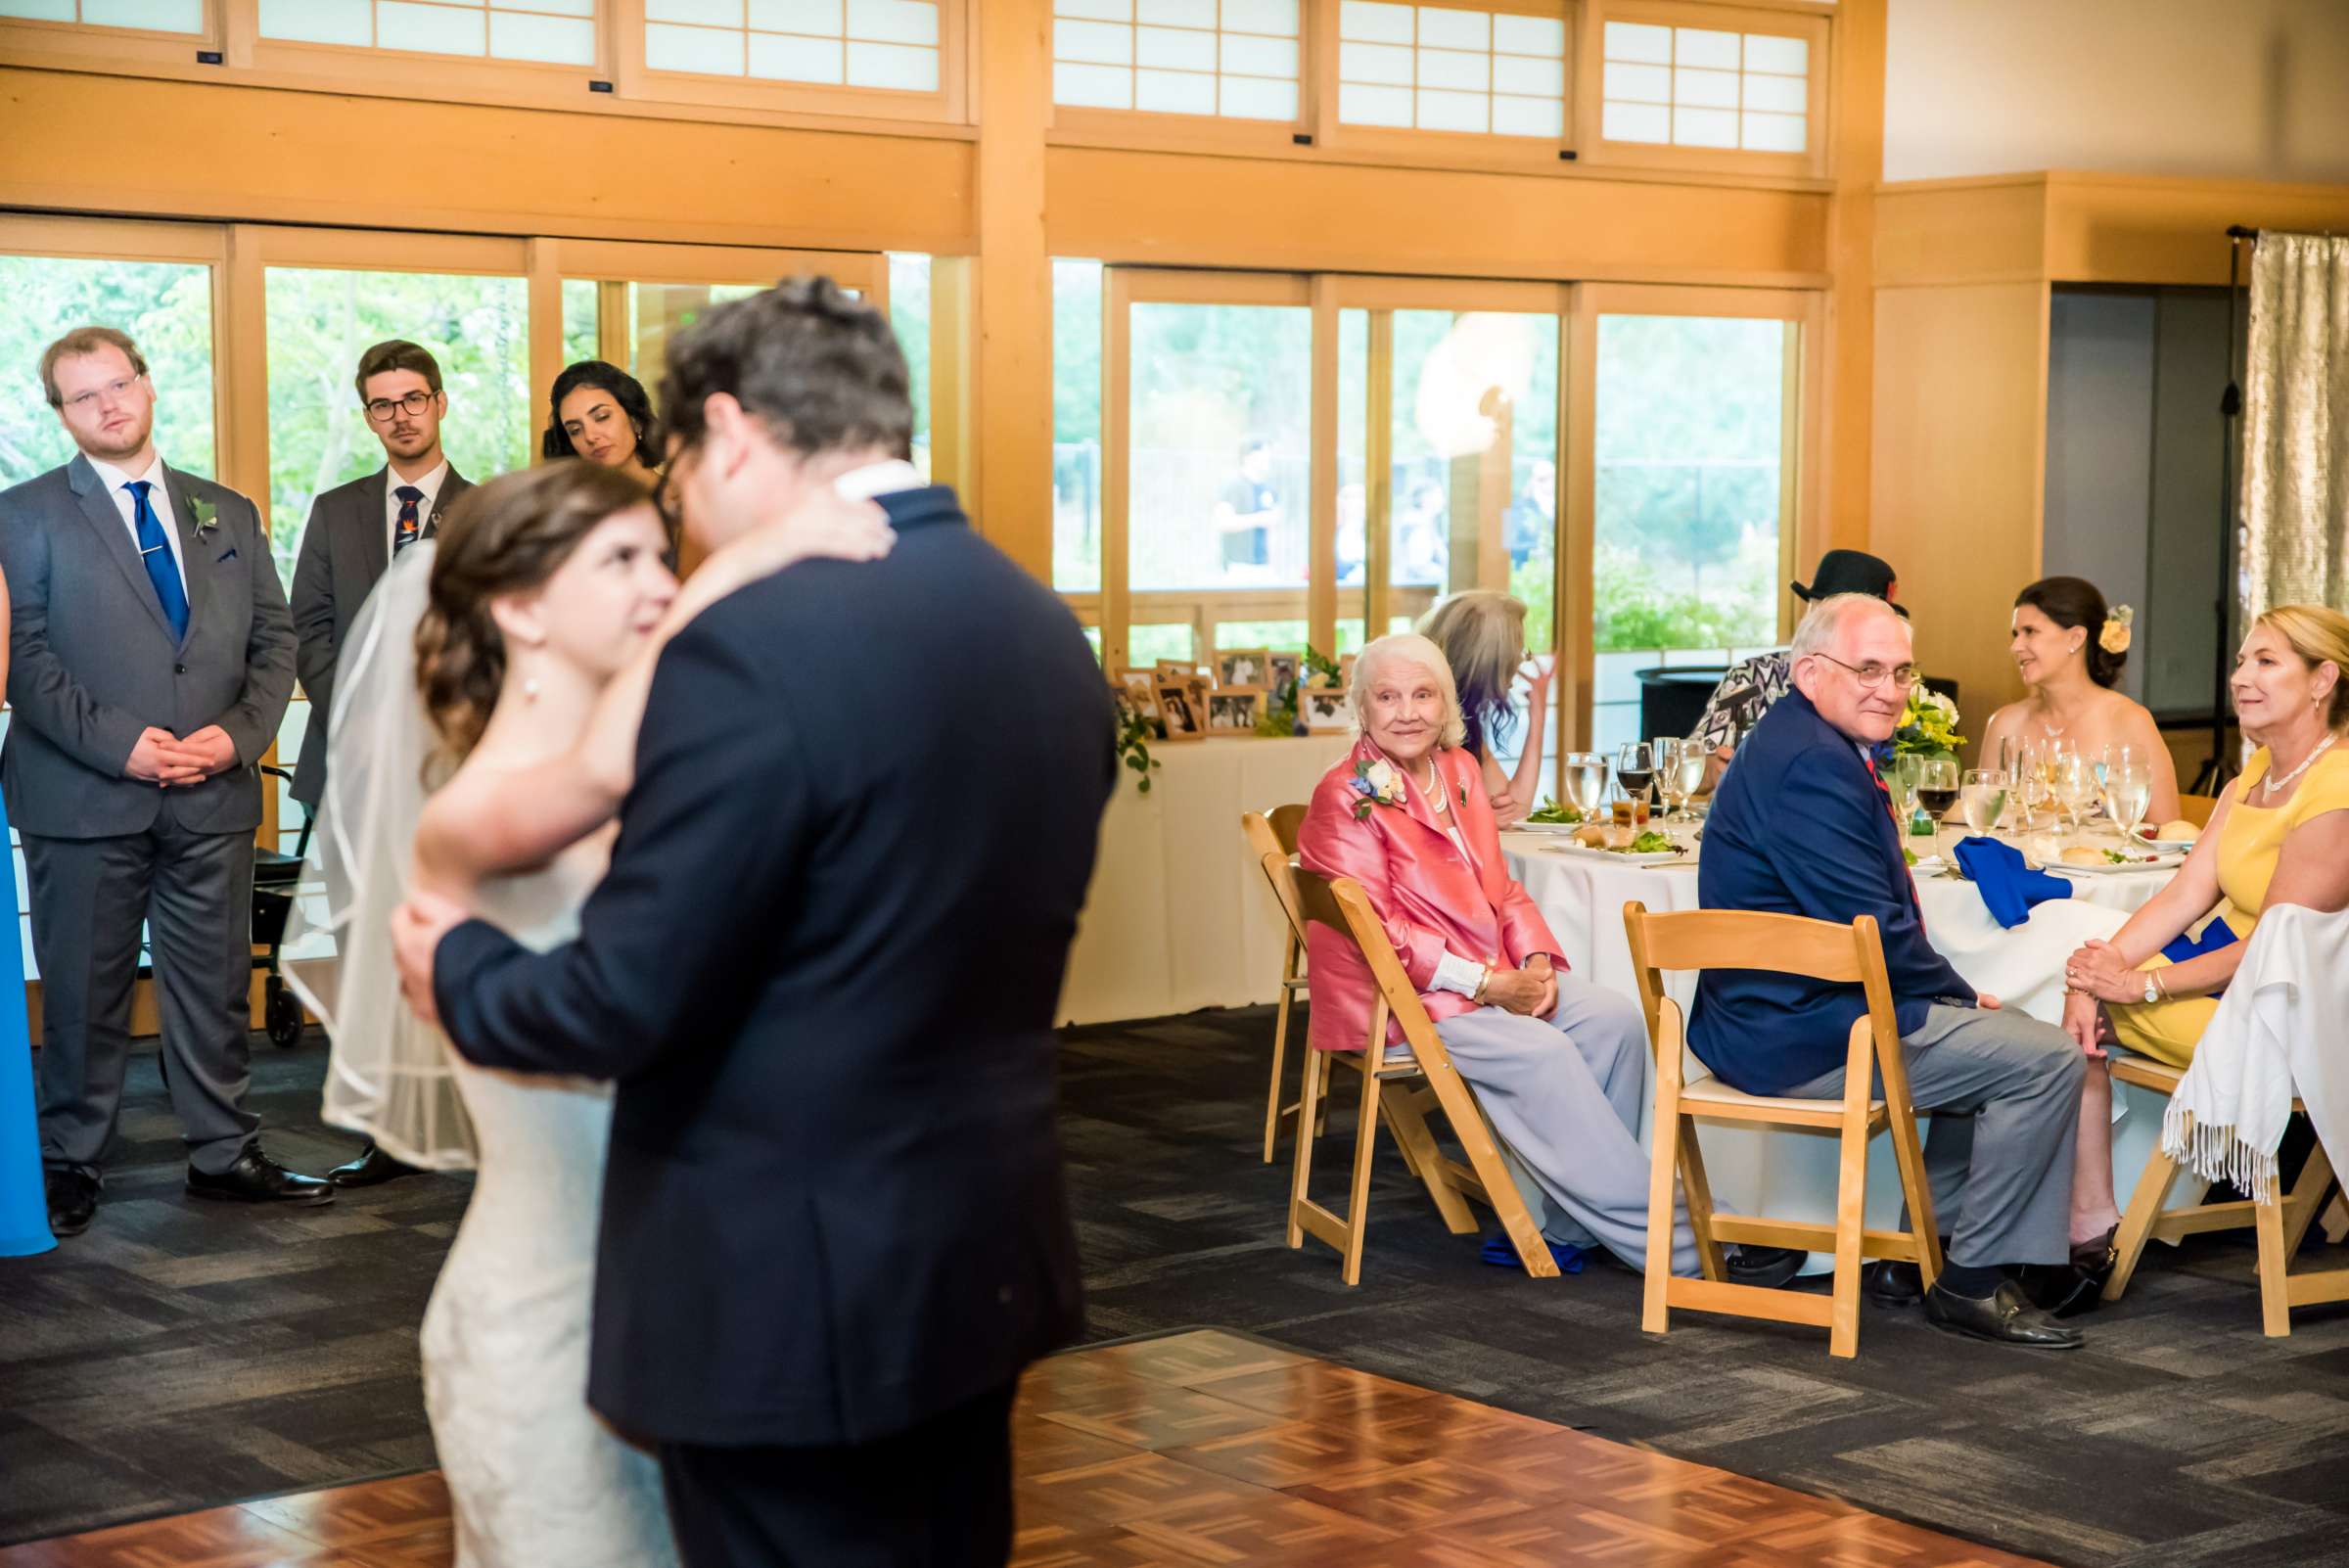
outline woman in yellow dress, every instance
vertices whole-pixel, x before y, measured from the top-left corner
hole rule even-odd
[[[2259,746],[2243,774],[2225,791],[2199,842],[2170,882],[2107,942],[2091,942],[2068,960],[2065,1025],[2086,1049],[2095,1049],[2099,1006],[2124,1048],[2179,1067],[2187,1066],[2263,909],[2274,902],[2330,910],[2349,904],[2349,745],[2338,744],[2349,731],[2349,616],[2322,606],[2286,606],[2261,615],[2244,640],[2231,686],[2242,731]],[[2176,965],[2162,955],[2163,946],[2191,931],[2207,950]],[[2212,950],[2205,914],[2225,923],[2236,941]]]
[[[2349,905],[2349,745],[2340,744],[2349,728],[2349,616],[2319,606],[2285,606],[2259,617],[2239,651],[2231,690],[2243,735],[2260,745],[2242,775],[2226,789],[2197,844],[2168,884],[2107,941],[2092,941],[2067,959],[2064,1028],[2100,1067],[2103,1029],[2127,1050],[2180,1067],[2188,1064],[2224,989],[2238,968],[2260,912],[2276,902],[2331,910]],[[2095,1071],[2084,1089],[2072,1192],[2073,1268],[2060,1288],[2061,1315],[2091,1306],[2114,1264],[2118,1215],[2111,1171],[2109,1079]],[[2164,946],[2190,933],[2204,950],[2176,964],[2162,953]],[[2235,940],[2228,942],[2214,928],[2220,921]]]

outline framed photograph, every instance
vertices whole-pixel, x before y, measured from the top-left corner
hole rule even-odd
[[[1205,735],[1207,715],[1204,695],[1194,698],[1190,689],[1182,683],[1167,682],[1158,687],[1157,701],[1164,739],[1170,742],[1200,739]]]
[[[1254,735],[1267,694],[1262,686],[1241,687],[1220,687],[1208,694],[1208,732],[1212,735]]]
[[[1121,678],[1111,683],[1113,692],[1123,708],[1138,715],[1149,724],[1155,737],[1162,739],[1166,737],[1166,726],[1159,703],[1158,686],[1152,670],[1127,670],[1121,672]],[[1146,677],[1138,683],[1132,677],[1137,674]]]
[[[1300,653],[1275,651],[1268,655],[1267,686],[1275,695],[1285,692],[1296,686],[1299,680],[1304,658]]]
[[[1119,669],[1112,678],[1112,682],[1142,701],[1145,706],[1155,706],[1157,688],[1161,677],[1154,668],[1126,667]]]
[[[1352,716],[1345,690],[1341,688],[1307,688],[1300,693],[1300,713],[1311,733],[1343,733],[1351,727]]]
[[[1220,689],[1242,688],[1262,690],[1270,683],[1271,653],[1267,648],[1250,649],[1218,649],[1215,660],[1216,684]]]
[[[1185,682],[1200,675],[1199,666],[1186,661],[1159,660],[1154,667],[1157,676],[1162,683],[1167,681]]]

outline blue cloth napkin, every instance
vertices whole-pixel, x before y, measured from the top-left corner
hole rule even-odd
[[[1513,1246],[1505,1232],[1497,1232],[1487,1238],[1482,1250],[1482,1261],[1489,1265],[1515,1268],[1522,1266]],[[1582,1272],[1588,1249],[1543,1238],[1562,1274],[1573,1275]]]
[[[2232,945],[2240,940],[2223,919],[2212,918],[2207,925],[2199,941],[2185,933],[2165,945],[2161,953],[2174,964],[2183,963]],[[2224,992],[2214,992],[2207,994],[2218,995]]]
[[[1960,840],[1953,853],[1959,867],[1977,887],[1991,915],[2005,929],[2027,922],[2031,905],[2050,899],[2071,897],[2071,885],[2064,879],[2029,868],[2022,853],[2013,847],[1977,834]]]

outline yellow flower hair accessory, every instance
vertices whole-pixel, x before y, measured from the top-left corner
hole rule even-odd
[[[2099,647],[2105,652],[2116,656],[2125,654],[2131,646],[2134,612],[2131,607],[2124,605],[2112,608],[2098,637]]]

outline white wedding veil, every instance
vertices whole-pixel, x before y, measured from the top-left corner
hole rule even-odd
[[[327,1123],[366,1134],[388,1153],[412,1165],[438,1170],[471,1168],[476,1162],[475,1133],[455,1084],[449,1044],[439,1028],[422,1023],[402,999],[391,939],[391,916],[406,896],[415,835],[427,794],[424,773],[436,741],[416,685],[415,630],[427,605],[435,543],[427,539],[408,548],[369,594],[339,660],[328,732],[327,778],[287,931],[283,971],[290,986],[324,1026],[332,1041],[321,1114]]]

